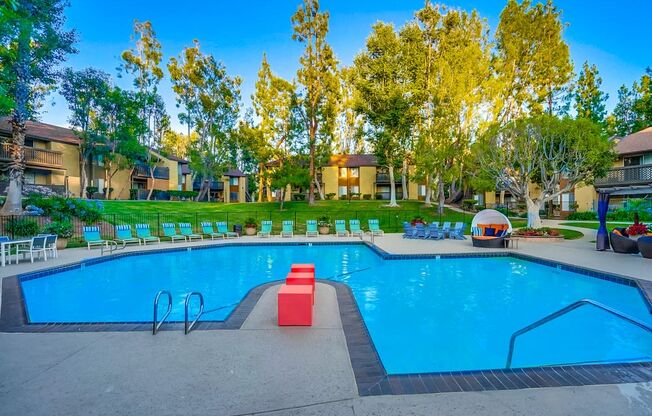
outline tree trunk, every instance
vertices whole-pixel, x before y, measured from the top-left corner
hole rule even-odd
[[[83,154],[81,155],[80,168],[80,198],[86,199],[86,191],[85,191],[87,186],[88,180],[86,169],[87,160],[86,156]]]
[[[259,166],[258,179],[259,184],[258,185],[258,202],[262,202],[263,200],[264,177],[264,164],[260,162]]]
[[[425,199],[424,203],[426,207],[431,207],[431,198],[432,192],[431,185],[432,179],[430,174],[429,173],[426,177],[426,185],[425,183],[426,188]]]
[[[317,177],[317,175],[315,172],[314,181],[314,182],[317,188],[318,192],[320,196],[320,200],[325,200],[323,189],[320,184]]]
[[[390,184],[390,203],[386,206],[391,207],[397,207],[399,206],[396,201],[396,187],[394,179],[394,168],[392,164],[391,163],[388,167]]]
[[[155,167],[149,166],[149,170],[151,182],[151,186],[148,192],[147,201],[150,201],[153,193],[154,187],[154,173]]]
[[[439,200],[438,205],[438,213],[443,215],[444,211],[445,196],[444,187],[444,183],[443,178],[440,174],[438,182],[438,196]]]
[[[311,120],[309,134],[309,153],[310,151],[309,160],[309,174],[311,178],[315,178],[315,150],[316,132],[317,124],[315,120]],[[314,205],[315,201],[314,194],[315,186],[314,181],[310,181],[309,185],[309,189],[308,202],[310,206]]]
[[[408,169],[408,165],[407,160],[404,160],[402,166],[402,189],[403,191],[402,196],[402,200],[408,200],[409,198],[409,192],[407,180]]]
[[[280,201],[280,209],[282,212],[284,203],[285,195],[285,187],[281,187],[280,191],[279,189]]]
[[[543,202],[540,199],[534,200],[528,195],[525,198],[527,209],[527,226],[530,228],[542,228],[542,222],[539,213],[541,207]]]

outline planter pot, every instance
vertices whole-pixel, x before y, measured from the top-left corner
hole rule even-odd
[[[256,227],[245,227],[245,234],[249,236],[257,235],[256,234]]]
[[[412,222],[411,220],[411,225],[414,226],[417,224],[424,224],[425,226],[425,222],[422,220],[413,220]]]
[[[63,238],[59,237],[58,239],[57,237],[56,248],[59,250],[65,249],[67,246],[68,242],[68,238]]]
[[[326,226],[322,226],[318,227],[319,234],[324,235],[326,235],[330,233],[330,227]]]

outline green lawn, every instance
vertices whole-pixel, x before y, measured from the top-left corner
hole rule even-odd
[[[571,230],[559,228],[556,228],[565,239],[572,240],[581,238],[585,235],[583,233],[575,230]]]
[[[332,224],[337,219],[359,219],[363,229],[367,229],[367,219],[379,219],[381,228],[388,232],[402,232],[402,221],[409,221],[416,216],[422,216],[427,222],[436,221],[463,222],[467,224],[466,232],[470,234],[470,225],[473,215],[446,209],[443,215],[438,214],[435,207],[426,208],[422,202],[414,201],[399,201],[400,208],[385,208],[385,201],[319,201],[312,207],[305,202],[288,202],[284,204],[284,211],[279,210],[279,203],[247,203],[233,204],[166,201],[104,201],[104,221],[114,224],[126,224],[149,223],[153,230],[159,229],[161,222],[190,222],[197,228],[202,221],[227,221],[230,228],[232,224],[242,224],[246,218],[255,218],[258,223],[264,220],[273,220],[275,233],[279,231],[283,220],[294,220],[297,234],[305,233],[305,222],[310,219],[317,219],[322,216],[328,216]],[[514,220],[513,225],[518,227],[526,225],[524,220]]]

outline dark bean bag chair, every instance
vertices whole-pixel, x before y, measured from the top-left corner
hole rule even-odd
[[[625,235],[620,235],[616,234],[612,231],[610,234],[610,240],[613,251],[617,253],[634,254],[639,253],[639,249],[636,241],[631,239]]]
[[[474,247],[487,248],[505,248],[505,244],[504,237],[478,236],[472,236],[472,242]]]
[[[640,252],[643,257],[652,259],[652,236],[644,236],[639,238],[637,242],[638,248]]]

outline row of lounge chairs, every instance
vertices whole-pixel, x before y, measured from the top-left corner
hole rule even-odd
[[[402,237],[409,239],[431,239],[440,240],[446,238],[463,240],[467,238],[464,235],[465,224],[462,222],[457,222],[452,229],[451,227],[451,222],[444,222],[440,228],[439,222],[433,222],[427,225],[420,223],[416,223],[413,227],[409,222],[404,222],[403,225],[404,232]]]
[[[347,229],[345,220],[335,220],[335,236],[361,236],[366,233],[360,228],[360,220],[353,219],[349,221],[349,229]],[[279,236],[284,237],[294,237],[294,221],[288,220],[282,221],[282,228]],[[384,231],[379,227],[379,220],[371,218],[368,222],[369,229],[367,233],[376,236],[384,235]],[[306,223],[306,237],[317,237],[319,234],[317,220],[308,220]],[[260,237],[270,237],[272,234],[272,221],[262,221],[261,226],[261,230],[256,234]]]

